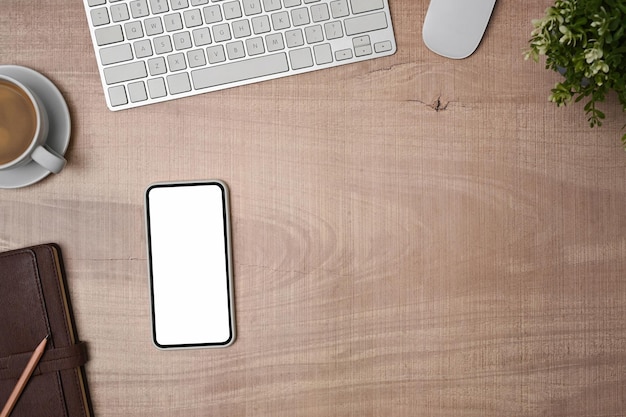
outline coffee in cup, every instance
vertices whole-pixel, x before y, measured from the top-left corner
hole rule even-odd
[[[19,158],[28,149],[37,130],[37,115],[33,104],[27,94],[15,84],[4,79],[0,79],[0,121],[0,165],[6,164]]]
[[[44,168],[52,172],[57,173],[63,168],[66,162],[62,156],[48,149],[45,145],[48,133],[48,119],[46,110],[33,92],[16,79],[0,74],[0,170],[9,169],[24,165],[34,160]]]

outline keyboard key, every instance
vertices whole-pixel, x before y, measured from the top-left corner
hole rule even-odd
[[[228,57],[230,60],[242,58],[245,56],[245,52],[243,42],[239,41],[235,41],[237,42],[232,42],[226,45],[226,49]]]
[[[213,26],[213,37],[216,42],[221,42],[226,41],[231,39],[230,26],[227,24],[219,24],[221,25],[217,25]]]
[[[201,48],[196,50],[190,51],[187,52],[187,58],[189,65],[190,68],[195,68],[197,67],[206,65],[206,61],[204,52]]]
[[[110,26],[111,27],[100,28],[95,30],[95,36],[97,45],[101,46],[119,42],[123,41],[124,39],[122,31],[122,27],[120,25]]]
[[[143,61],[140,61],[126,64],[124,64],[112,67],[104,68],[104,76],[107,84],[112,84],[147,77],[146,67]]]
[[[152,99],[166,96],[167,92],[166,91],[165,82],[163,78],[156,78],[147,80],[149,94]]]
[[[178,10],[186,8],[190,7],[189,6],[188,0],[171,0],[171,6],[172,10]]]
[[[206,25],[207,24],[211,24],[216,23],[222,21],[222,15],[220,7],[217,5],[211,5],[213,6],[208,6],[203,8],[203,13]]]
[[[101,49],[100,52],[101,61],[103,65],[108,65],[122,62],[127,61],[133,59],[133,55],[130,44],[123,44],[114,46]]]
[[[284,49],[284,44],[283,37],[281,33],[272,33],[274,34],[267,35],[266,38],[266,43],[268,51],[269,52],[273,52]]]
[[[337,22],[331,22],[324,24],[324,30],[326,35],[326,39],[331,40],[340,38],[344,36],[342,26],[340,22],[336,21]]]
[[[343,49],[335,52],[335,58],[337,61],[341,61],[346,60],[353,58],[353,54],[351,49]]]
[[[317,25],[316,25],[305,28],[305,35],[307,43],[311,44],[314,43],[322,42],[324,39],[323,32],[321,26]]]
[[[158,75],[165,74],[167,71],[165,60],[163,57],[159,57],[148,60],[148,67],[150,75],[155,76],[153,75]]]
[[[129,3],[130,7],[130,11],[133,18],[139,18],[147,16],[149,14],[147,2],[146,0],[134,0]]]
[[[95,6],[102,5],[106,3],[106,0],[88,0],[88,5],[92,7]]]
[[[178,94],[186,92],[191,91],[191,87],[188,74],[185,72],[178,74],[167,76],[167,83],[169,90],[170,94]]]
[[[110,23],[107,7],[102,7],[104,8],[100,8],[91,10],[91,17],[93,26],[99,26],[104,25]]]
[[[177,54],[168,55],[167,58],[168,66],[170,71],[173,72],[179,71],[183,70],[187,68],[186,63],[186,61],[183,53],[175,53]]]
[[[108,93],[111,105],[115,107],[127,104],[128,102],[124,86],[118,86],[108,88]]]
[[[155,14],[164,13],[169,11],[169,6],[168,8],[167,0],[150,0],[150,8],[153,14]]]
[[[269,20],[268,16],[264,15],[263,16],[259,16],[252,19],[252,25],[254,34],[261,34],[269,32],[271,29]]]
[[[319,22],[329,20],[330,18],[328,7],[326,3],[320,3],[322,4],[318,4],[311,6],[311,13],[313,22]]]
[[[350,0],[353,14],[358,14],[371,11],[382,9],[384,8],[383,0]]]
[[[235,38],[239,38],[246,37],[250,36],[251,34],[250,26],[248,20],[238,20],[240,21],[233,22],[232,25],[233,33]]]
[[[367,32],[388,28],[386,14],[383,12],[376,13],[348,19],[345,20],[345,26],[346,34],[350,36]]]
[[[281,12],[275,13],[271,15],[273,27],[274,27],[274,30],[281,30],[286,29],[290,27],[289,14],[285,11]]]
[[[276,54],[257,57],[247,60],[199,69],[191,72],[194,88],[199,89],[208,88],[231,83],[287,72],[289,69],[286,56],[283,52]]]
[[[126,35],[126,39],[128,40],[132,40],[137,39],[143,37],[143,32],[141,24],[139,21],[132,21],[134,22],[129,22],[124,25],[124,30]]]
[[[172,49],[171,40],[169,36],[165,35],[165,36],[158,37],[153,39],[154,45],[154,49],[157,54],[162,54],[172,52]]]
[[[266,12],[270,12],[278,10],[280,10],[282,6],[281,5],[281,0],[263,0],[263,5]]]
[[[165,29],[169,32],[176,31],[182,29],[183,27],[181,16],[179,13],[173,13],[175,14],[171,14],[164,16]]]
[[[332,56],[332,52],[330,44],[320,44],[322,45],[317,45],[312,49],[314,49],[315,61],[317,65],[321,65],[330,63],[333,61]]]
[[[191,36],[189,32],[178,32],[180,33],[175,33],[173,36],[173,40],[174,46],[176,50],[182,50],[191,48],[193,45],[192,46]]]
[[[253,56],[261,54],[265,52],[264,43],[263,45],[263,40],[261,37],[253,38],[246,40],[246,49],[248,53],[249,56]]]
[[[112,20],[114,22],[118,22],[122,21],[129,20],[130,18],[129,12],[126,4],[122,3],[121,4],[117,4],[110,7],[110,11]]]
[[[290,62],[291,60],[291,66],[293,70],[296,70],[313,66],[313,60],[310,48],[300,48],[302,49],[293,50],[289,52]]]
[[[382,41],[384,42],[379,42],[374,45],[374,49],[376,53],[378,53],[387,52],[392,50],[392,43],[389,41]]]
[[[128,91],[131,103],[138,102],[147,100],[147,95],[144,83],[141,81],[137,82],[128,84]]]
[[[153,17],[155,18],[150,18],[145,20],[144,23],[146,34],[149,36],[151,36],[163,33],[163,27],[162,22],[160,17]]]
[[[331,9],[331,13],[333,17],[335,19],[347,16],[349,15],[347,0],[335,0],[337,1],[333,1],[330,3]]]
[[[293,7],[301,5],[301,0],[284,0],[284,6],[288,8],[291,7]]]
[[[372,53],[372,49],[371,45],[362,45],[364,46],[355,47],[355,56],[359,57],[369,55],[373,54]]]
[[[203,28],[196,29],[192,31],[192,35],[194,42],[195,46],[203,46],[211,43],[211,38],[209,29],[207,27],[203,27]]]
[[[224,16],[228,20],[242,17],[242,13],[241,6],[239,2],[240,1],[230,1],[232,2],[225,3],[223,4]]]
[[[152,47],[151,43],[149,39],[146,39],[135,42],[133,45],[135,52],[135,56],[138,58],[144,58],[152,55],[153,54]]]
[[[226,58],[223,46],[221,45],[218,45],[206,48],[206,51],[209,63],[214,64],[223,62],[227,59]]]
[[[360,36],[353,38],[352,42],[354,47],[357,47],[371,44],[370,39],[370,37],[366,35],[362,36]]]
[[[193,9],[191,10],[186,10],[183,14],[183,18],[185,23],[185,27],[190,28],[196,27],[201,25],[202,24],[202,20],[201,13],[199,9]]]
[[[296,30],[292,30],[285,32],[285,37],[288,49],[289,48],[291,48],[300,46],[304,45],[304,40],[302,32],[300,29],[294,29]]]
[[[310,23],[310,19],[308,11],[308,8],[304,7],[306,8],[301,8],[295,9],[291,11],[292,23],[295,26],[301,26],[306,25]]]
[[[261,13],[261,7],[260,0],[243,0],[244,13],[247,16],[255,15]]]

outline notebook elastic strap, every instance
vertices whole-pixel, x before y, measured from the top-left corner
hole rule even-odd
[[[87,352],[85,342],[78,342],[80,343],[65,347],[46,350],[32,375],[38,375],[46,373],[76,368],[85,364],[87,360]],[[0,359],[0,380],[14,378],[19,378],[33,352],[26,352],[24,353],[16,354],[6,357]]]

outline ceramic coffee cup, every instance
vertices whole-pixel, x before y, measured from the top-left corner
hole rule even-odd
[[[6,170],[16,168],[34,161],[48,171],[55,173],[61,172],[67,161],[60,155],[46,147],[49,125],[47,112],[41,101],[32,90],[15,78],[0,74],[0,170]]]

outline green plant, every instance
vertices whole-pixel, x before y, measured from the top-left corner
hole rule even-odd
[[[545,14],[541,19],[533,20],[534,29],[531,33],[530,47],[524,56],[538,62],[541,55],[546,55],[546,68],[563,73],[563,80],[557,83],[551,91],[549,99],[560,107],[573,101],[578,102],[587,98],[584,109],[591,127],[602,125],[605,114],[597,107],[597,103],[604,101],[607,94],[612,90],[616,92],[623,111],[626,111],[626,0],[555,0],[554,5],[546,9]],[[626,149],[626,133],[622,137],[622,143]]]

